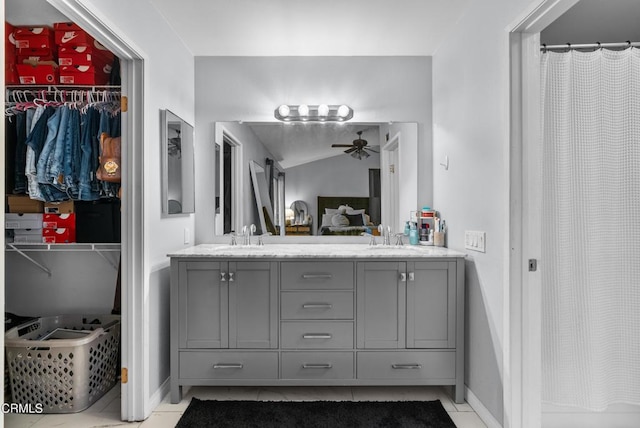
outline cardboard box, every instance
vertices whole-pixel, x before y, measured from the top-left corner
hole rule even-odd
[[[42,232],[42,228],[37,229],[18,229],[14,230],[13,243],[43,243]]]
[[[93,45],[94,39],[87,33],[83,30],[55,30],[55,44],[59,46],[70,45],[80,46],[81,45]]]
[[[76,24],[72,22],[58,22],[53,24],[53,29],[56,31],[83,31],[81,27],[80,27]]]
[[[54,45],[53,30],[48,27],[16,27],[14,31],[15,45],[17,49],[42,48],[52,49]]]
[[[60,67],[60,83],[63,84],[90,85],[107,85],[109,80],[109,75],[103,72],[97,73],[94,65],[88,66],[64,66]]]
[[[44,205],[42,201],[35,200],[26,195],[8,195],[7,198],[8,199],[9,211],[11,213],[43,213]]]
[[[47,243],[71,243],[75,242],[75,229],[42,229],[42,242]]]
[[[46,85],[58,83],[58,72],[55,66],[47,64],[39,64],[35,66],[23,64],[18,64],[16,65],[21,85],[22,84],[42,84]]]
[[[76,221],[75,214],[49,214],[45,213],[43,217],[42,229],[60,229],[62,228],[67,229],[75,229]]]
[[[74,213],[74,202],[71,200],[67,201],[59,202],[49,202],[44,204],[44,208],[42,212],[46,214],[67,214]]]
[[[5,229],[42,229],[43,214],[28,213],[24,214],[14,213],[5,213]]]

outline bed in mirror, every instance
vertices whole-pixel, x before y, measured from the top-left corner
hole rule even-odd
[[[216,145],[220,140],[220,153],[229,145],[230,160],[226,161],[233,173],[233,166],[242,165],[243,171],[237,171],[238,177],[234,183],[234,175],[225,174],[225,163],[216,162],[219,167],[217,177],[220,194],[225,189],[237,189],[237,195],[227,198],[233,203],[239,201],[239,206],[233,205],[237,218],[233,221],[240,226],[253,223],[262,225],[263,208],[259,208],[251,188],[243,187],[242,178],[252,164],[268,172],[262,174],[258,169],[256,175],[266,190],[259,192],[261,205],[268,197],[271,204],[273,226],[280,234],[287,224],[302,222],[299,211],[303,210],[311,226],[309,234],[316,236],[327,235],[343,235],[336,225],[328,226],[327,210],[337,210],[344,205],[344,214],[354,215],[353,211],[364,210],[364,218],[348,217],[350,228],[375,230],[379,224],[392,225],[392,229],[401,231],[409,212],[417,208],[417,157],[418,129],[416,123],[401,123],[285,124],[274,122],[217,122],[216,127]],[[269,162],[274,162],[277,174],[269,174]],[[358,140],[366,141],[366,148],[360,147]],[[241,164],[233,159],[236,152]],[[222,235],[222,226],[216,233]],[[254,162],[242,162],[243,158]],[[245,193],[252,192],[249,199]],[[249,186],[256,186],[251,180]]]
[[[161,144],[162,174],[161,178],[162,198],[162,214],[167,215],[187,214],[195,212],[194,163],[194,150],[193,127],[169,110],[161,110]]]

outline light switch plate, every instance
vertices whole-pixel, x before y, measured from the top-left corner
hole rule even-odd
[[[471,250],[481,252],[485,252],[486,244],[486,232],[482,231],[465,231],[465,248]]]

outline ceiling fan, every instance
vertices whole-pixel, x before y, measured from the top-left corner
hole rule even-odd
[[[367,147],[368,142],[361,137],[363,131],[357,131],[358,139],[353,140],[352,144],[332,144],[331,148],[332,147],[347,147],[349,148],[343,152],[349,154],[354,158],[359,159],[367,158],[371,155],[367,152],[379,153],[378,151],[371,148]]]

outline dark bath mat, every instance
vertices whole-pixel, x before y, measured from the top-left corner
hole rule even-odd
[[[431,401],[365,402],[335,401],[288,402],[241,401],[218,401],[193,398],[188,407],[176,426],[177,428],[250,427],[274,427],[282,428],[289,427],[312,428],[359,427],[365,428],[390,427],[455,428],[455,425],[439,400]]]

